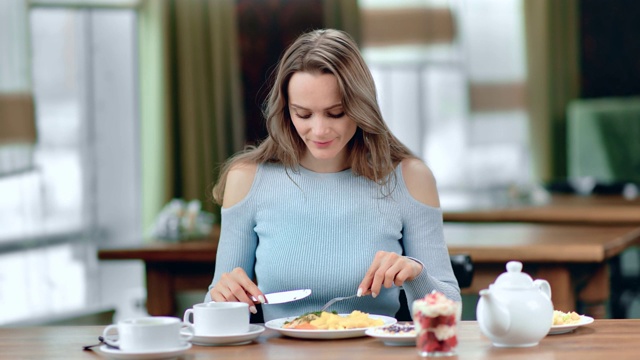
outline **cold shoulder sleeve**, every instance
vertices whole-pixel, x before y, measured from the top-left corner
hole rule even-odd
[[[255,253],[258,242],[258,238],[254,230],[256,225],[255,218],[255,205],[252,198],[253,186],[248,195],[238,203],[229,208],[222,208],[221,213],[221,231],[216,256],[214,277],[205,296],[205,302],[211,301],[210,291],[219,280],[223,273],[227,273],[238,267],[242,267],[250,278],[254,278]],[[254,183],[259,179],[260,170],[257,171]]]
[[[459,285],[453,271],[447,246],[444,238],[442,209],[426,205],[414,199],[409,193],[403,182],[401,172],[398,177],[402,183],[398,188],[400,190],[403,204],[403,229],[402,240],[405,255],[415,259],[423,264],[423,269],[420,275],[413,280],[405,282],[403,286],[407,296],[408,303],[411,304],[414,300],[422,297],[434,290],[441,292],[451,299],[457,301],[461,300]]]

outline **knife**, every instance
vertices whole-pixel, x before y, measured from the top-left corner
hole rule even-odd
[[[294,290],[264,294],[266,300],[266,304],[277,304],[289,302],[299,300],[305,298],[311,294],[311,289],[302,289],[298,290]],[[259,301],[255,297],[251,297],[253,301]]]

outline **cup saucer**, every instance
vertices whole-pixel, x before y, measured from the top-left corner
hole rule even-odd
[[[170,359],[179,356],[192,347],[191,343],[188,343],[181,347],[162,350],[140,351],[125,351],[111,348],[106,345],[100,346],[100,351],[109,358],[123,360],[137,360],[160,359]]]
[[[212,335],[208,336],[195,334],[191,340],[190,340],[193,345],[209,346],[239,345],[249,344],[249,343],[260,335],[265,329],[262,325],[251,324],[248,333],[223,335]]]

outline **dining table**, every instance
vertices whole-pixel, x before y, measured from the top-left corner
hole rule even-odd
[[[576,311],[580,302],[584,314],[600,319],[607,317],[606,305],[610,292],[610,279],[608,275],[608,261],[632,245],[640,243],[640,226],[591,226],[527,223],[454,223],[444,223],[444,235],[450,254],[468,254],[473,261],[474,271],[472,284],[462,291],[467,294],[475,294],[487,287],[503,272],[508,261],[516,260],[524,263],[523,271],[533,277],[547,280],[550,285],[555,308],[562,311]],[[201,289],[203,296],[213,277],[220,229],[215,229],[210,238],[177,242],[154,241],[138,246],[99,249],[98,258],[103,261],[134,260],[144,260],[146,270],[147,310],[150,315],[173,315],[177,314],[176,295],[180,291]]]
[[[560,193],[545,193],[539,199],[510,195],[508,191],[504,189],[500,191],[442,191],[441,200],[444,221],[449,222],[518,222],[593,225],[616,226],[625,225],[640,226],[640,197],[626,199],[620,195],[607,194],[583,195]]]
[[[524,266],[523,271],[534,278],[547,280],[551,286],[552,299],[555,309],[563,311],[573,311],[580,310],[585,314],[600,319],[608,317],[606,306],[610,296],[611,282],[609,275],[609,261],[631,246],[640,244],[640,227],[630,226],[593,226],[525,223],[446,223],[444,227],[445,237],[450,253],[464,253],[470,255],[474,265],[474,276],[471,286],[462,292],[475,294],[491,285],[501,273],[506,272],[505,265],[508,261],[515,260],[522,262]]]
[[[448,359],[468,359],[569,360],[637,359],[640,353],[640,319],[602,319],[577,328],[569,333],[545,336],[536,346],[516,348],[495,347],[489,339],[482,334],[477,321],[461,321],[458,326],[458,339],[457,354]],[[268,328],[256,338],[244,345],[208,346],[194,345],[176,358],[181,360],[230,359],[241,359],[264,360],[303,359],[307,360],[344,359],[388,360],[393,359],[420,359],[416,347],[411,344],[404,346],[388,346],[378,338],[366,336],[344,339],[301,339],[284,336],[279,331]],[[47,326],[41,327],[0,327],[0,359],[54,359],[77,360],[103,359],[112,356],[122,359],[144,359],[144,355],[127,357],[113,352],[106,354],[99,347],[83,351],[83,346],[96,343],[99,335],[103,333],[104,326]]]
[[[458,222],[471,223],[521,223],[550,224],[591,227],[596,231],[602,226],[640,226],[640,197],[635,194],[624,196],[620,186],[597,185],[592,193],[582,194],[570,191],[568,184],[559,183],[551,187],[557,191],[548,191],[541,187],[530,188],[526,191],[518,191],[517,187],[486,189],[481,191],[453,189],[441,192],[441,201],[444,221],[450,223]],[[600,279],[601,285],[583,291],[584,301],[594,297],[602,298],[597,292],[608,286],[605,293],[608,297],[607,311],[600,298],[593,304],[585,303],[598,313],[608,312],[608,317],[625,318],[629,311],[629,295],[636,292],[640,275],[635,269],[640,250],[633,243],[624,249],[625,254],[608,257],[607,262],[599,267],[599,275],[590,278]],[[597,281],[591,281],[592,286]]]

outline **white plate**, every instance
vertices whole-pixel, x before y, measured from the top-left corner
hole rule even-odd
[[[195,345],[210,346],[233,345],[240,345],[247,344],[258,337],[265,329],[263,326],[252,324],[250,324],[249,332],[242,334],[236,334],[212,336],[196,335],[189,341]]]
[[[124,351],[117,349],[110,348],[106,345],[102,345],[100,348],[101,352],[108,357],[113,359],[130,360],[139,360],[162,359],[168,359],[178,357],[193,346],[189,343],[182,347],[158,351]]]
[[[294,320],[296,317],[292,317],[277,319],[269,321],[264,325],[268,328],[275,330],[286,336],[304,339],[338,339],[360,337],[365,336],[366,330],[371,328],[361,328],[341,330],[304,330],[281,328],[285,322]],[[395,318],[381,315],[373,315],[369,314],[368,316],[373,319],[381,319],[385,323],[380,326],[386,326],[394,324],[398,321]],[[350,314],[338,314],[341,316],[346,316]]]
[[[595,320],[591,317],[582,315],[580,320],[578,323],[574,324],[560,325],[556,325],[552,326],[549,332],[550,335],[558,334],[562,334],[570,332],[581,326],[589,324],[590,324]]]
[[[398,323],[398,324],[387,326],[367,329],[365,333],[367,335],[378,339],[384,342],[384,344],[391,346],[415,346],[416,336],[415,331],[413,334],[404,332],[394,333],[390,333],[386,330],[391,327],[398,326],[407,329],[414,329],[413,323]]]

